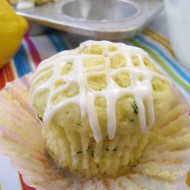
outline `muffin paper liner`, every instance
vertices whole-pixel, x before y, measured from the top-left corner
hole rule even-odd
[[[158,125],[152,128],[148,143],[144,150],[143,155],[139,160],[138,164],[132,168],[130,172],[125,175],[114,178],[105,177],[101,178],[83,178],[75,177],[64,171],[60,170],[52,161],[48,155],[46,150],[45,143],[42,137],[41,130],[41,124],[34,112],[29,105],[29,91],[31,74],[29,74],[8,84],[0,93],[0,153],[11,158],[12,166],[17,169],[22,173],[25,182],[29,185],[34,187],[39,190],[61,190],[65,189],[70,190],[139,190],[156,190],[160,189],[165,190],[178,190],[179,185],[185,182],[186,177],[190,164],[190,118],[188,114],[188,109],[183,106],[178,106],[171,111]],[[188,104],[181,93],[174,88],[182,102]]]
[[[129,131],[128,134],[114,136],[116,137],[112,140],[105,140],[99,143],[96,142],[89,134],[89,132],[79,132],[75,131],[67,130],[53,123],[43,126],[42,133],[46,143],[46,147],[51,156],[58,165],[62,168],[67,168],[70,172],[79,176],[84,176],[88,177],[93,176],[98,176],[100,179],[103,174],[103,176],[108,175],[113,177],[127,173],[126,172],[126,167],[129,171],[132,165],[140,158],[143,151],[148,141],[148,134],[144,134],[140,133],[138,128],[134,128]]]

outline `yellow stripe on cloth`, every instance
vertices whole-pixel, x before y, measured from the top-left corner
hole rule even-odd
[[[143,34],[150,37],[152,39],[163,45],[170,53],[175,59],[176,57],[172,49],[171,50],[171,46],[169,40],[168,40],[158,33],[155,32],[150,29],[146,28],[146,29],[142,31]]]

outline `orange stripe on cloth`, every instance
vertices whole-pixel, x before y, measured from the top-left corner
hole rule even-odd
[[[175,59],[176,57],[172,49],[171,48],[170,42],[165,38],[161,35],[149,29],[146,29],[142,31],[143,34],[150,37],[150,38],[164,46],[170,53]]]
[[[5,66],[0,69],[0,89],[1,89],[5,86],[6,82],[9,82],[14,80],[15,79],[15,75],[14,74],[10,63],[7,63]]]
[[[13,71],[13,70],[10,63],[8,64],[6,64],[3,69],[4,69],[4,72],[6,76],[6,81],[9,82],[14,80],[15,78]]]
[[[22,188],[22,190],[35,190],[35,188],[31,187],[28,186],[24,181],[21,174],[19,173],[18,173],[20,181]]]

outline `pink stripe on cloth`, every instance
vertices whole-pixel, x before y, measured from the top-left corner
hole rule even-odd
[[[2,68],[0,68],[0,91],[5,85],[6,81],[5,72],[4,74],[4,69]]]
[[[22,175],[23,174],[18,173],[21,185],[22,185],[22,190],[35,190],[35,188],[33,187],[28,186],[24,181]]]
[[[38,65],[41,61],[41,59],[38,51],[37,50],[37,49],[32,41],[28,35],[27,34],[24,38],[29,48],[31,55],[32,58],[36,67],[38,66]]]

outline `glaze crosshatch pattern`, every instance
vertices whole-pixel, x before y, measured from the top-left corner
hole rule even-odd
[[[116,109],[118,100],[125,96],[132,96],[134,100],[134,106],[138,109],[140,126],[143,133],[144,133],[154,124],[154,109],[152,93],[152,85],[155,91],[159,91],[161,84],[156,83],[155,80],[164,83],[170,82],[165,77],[159,74],[147,53],[140,49],[119,43],[113,43],[106,41],[97,42],[93,41],[88,41],[81,44],[80,47],[74,50],[63,52],[43,62],[38,68],[33,78],[33,83],[31,92],[32,96],[32,103],[37,110],[44,123],[48,123],[58,111],[62,109],[67,105],[72,104],[76,104],[80,106],[81,114],[83,118],[88,114],[90,125],[93,131],[94,137],[99,143],[102,139],[101,131],[98,120],[97,111],[95,107],[95,102],[98,97],[104,97],[106,104],[107,126],[109,139],[113,139],[115,135],[117,119]],[[43,107],[40,103],[43,98]]]

